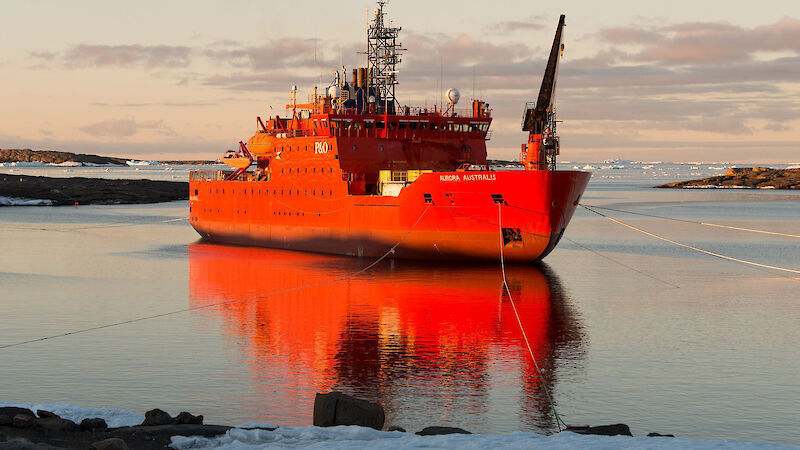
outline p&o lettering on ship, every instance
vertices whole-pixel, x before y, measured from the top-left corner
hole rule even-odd
[[[307,104],[297,102],[297,86],[290,87],[291,100],[283,114],[257,119],[255,134],[235,152],[230,151],[221,160],[233,168],[228,171],[195,171],[190,174],[190,223],[204,239],[216,242],[378,258],[392,248],[391,258],[467,260],[497,260],[502,244],[505,258],[511,262],[529,262],[543,258],[556,246],[589,179],[588,172],[555,170],[559,150],[555,119],[554,90],[562,44],[563,14],[560,18],[537,101],[524,105],[523,130],[529,133],[518,162],[491,165],[486,157],[493,111],[484,99],[472,98],[466,108],[459,106],[460,92],[453,87],[446,92],[447,104],[420,107],[405,104],[397,93],[398,69],[404,50],[399,40],[401,28],[390,25],[385,15],[386,1],[379,0],[367,31],[367,53],[362,66],[353,68],[351,78],[344,66],[332,73],[329,85],[315,86]]]

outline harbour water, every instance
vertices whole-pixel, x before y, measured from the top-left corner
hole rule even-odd
[[[744,265],[703,254],[641,234],[579,208],[562,241],[542,266],[509,266],[509,287],[543,376],[537,376],[507,295],[503,295],[500,265],[441,265],[389,260],[359,274],[372,260],[204,244],[186,222],[186,202],[147,205],[0,208],[0,345],[167,313],[159,317],[0,350],[0,400],[116,407],[139,412],[158,407],[173,413],[184,410],[205,414],[207,423],[269,422],[286,425],[310,425],[314,392],[337,390],[381,402],[387,410],[387,423],[415,430],[430,425],[456,425],[475,432],[555,431],[555,422],[544,391],[547,387],[566,423],[585,424],[627,423],[639,435],[653,431],[694,438],[799,443],[800,360],[796,356],[800,334],[800,280],[790,273]],[[800,239],[711,227],[686,221],[700,221],[798,235],[800,231],[800,193],[756,190],[651,190],[650,185],[722,173],[723,165],[613,162],[598,165],[582,203],[678,219],[682,222],[607,210],[598,211],[668,239],[744,260],[800,271]],[[186,168],[151,166],[140,168],[0,168],[3,173],[58,176],[103,176],[124,178],[185,179]]]

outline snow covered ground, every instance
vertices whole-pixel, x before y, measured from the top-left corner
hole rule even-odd
[[[342,426],[326,428],[307,426],[303,427],[281,427],[274,431],[233,429],[225,435],[216,438],[186,437],[176,436],[172,438],[172,446],[178,449],[215,449],[246,450],[268,448],[293,448],[348,449],[359,448],[382,449],[436,449],[483,450],[488,448],[519,449],[543,448],[552,449],[662,449],[779,449],[790,448],[774,444],[727,441],[706,441],[660,437],[588,436],[565,432],[550,436],[524,432],[505,434],[475,434],[471,435],[457,434],[434,436],[418,436],[411,433],[377,431],[367,428],[351,426]]]
[[[274,428],[273,424],[246,423],[216,438],[191,437],[176,436],[172,438],[172,447],[183,450],[198,449],[214,449],[245,450],[269,448],[294,448],[347,449],[358,448],[383,449],[436,449],[483,450],[487,448],[522,449],[538,448],[559,449],[671,449],[751,449],[755,450],[797,448],[767,443],[717,440],[709,441],[662,437],[587,436],[567,432],[547,436],[526,432],[518,432],[507,434],[459,434],[436,436],[418,436],[411,433],[378,431],[367,428],[352,426],[341,426],[325,428],[311,426],[297,427],[280,427],[274,431],[247,428],[263,427]],[[44,409],[76,422],[89,417],[103,417],[110,427],[130,426],[139,424],[145,419],[143,415],[114,408],[101,408],[85,407],[63,404],[41,404],[0,401],[0,406],[18,406],[35,410]]]

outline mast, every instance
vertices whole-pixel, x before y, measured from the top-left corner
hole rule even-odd
[[[395,87],[398,83],[397,78],[397,65],[401,60],[400,56],[403,49],[397,40],[401,27],[389,27],[385,25],[385,18],[383,9],[388,0],[379,0],[375,15],[367,30],[368,43],[367,52],[369,95],[375,95],[375,104],[380,109],[384,109],[383,114],[394,113],[396,101],[395,94]]]
[[[563,29],[565,25],[565,15],[561,15],[559,21],[548,61],[535,107],[530,103],[526,104],[526,109],[523,119],[522,131],[529,131],[528,145],[524,147],[520,159],[525,165],[527,169],[554,170],[556,165],[556,157],[559,152],[559,142],[556,132],[555,107],[555,91],[560,59],[563,48]]]

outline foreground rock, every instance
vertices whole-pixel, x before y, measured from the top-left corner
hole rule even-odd
[[[619,423],[621,424],[593,426],[576,427],[568,428],[568,430],[579,434],[613,436],[621,435],[626,436],[633,436],[628,425]]]
[[[326,394],[316,393],[313,415],[313,425],[324,427],[342,425],[356,425],[381,430],[385,420],[385,414],[382,406],[365,400],[355,398],[339,392],[333,392]]]
[[[759,167],[751,168],[729,168],[724,175],[706,178],[664,184],[656,187],[661,188],[687,188],[710,187],[733,188],[737,187],[783,189],[800,189],[800,169],[775,169]]]
[[[0,174],[0,197],[6,197],[49,200],[55,205],[94,204],[134,204],[163,202],[188,199],[189,190],[187,182],[82,178],[56,178]]]
[[[431,426],[424,429],[414,434],[422,436],[440,435],[455,434],[473,434],[466,430],[457,427],[435,426]]]

